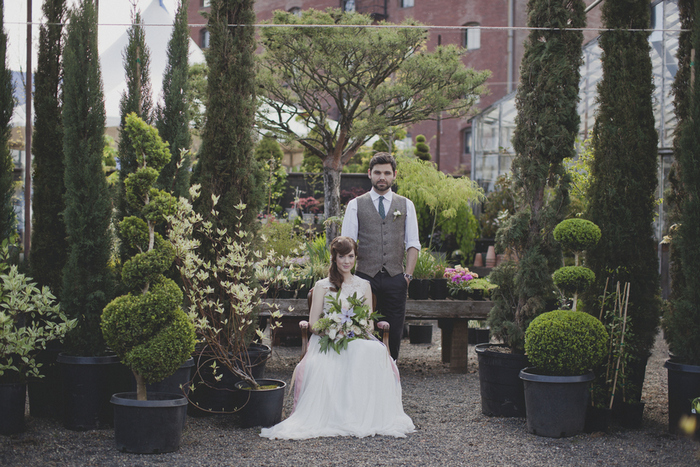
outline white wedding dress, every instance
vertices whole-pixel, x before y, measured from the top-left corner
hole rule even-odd
[[[305,439],[318,437],[347,436],[362,437],[380,435],[403,437],[415,430],[411,418],[403,412],[400,380],[397,367],[381,341],[357,339],[349,342],[348,348],[338,354],[331,348],[325,353],[320,352],[320,337],[312,334],[306,354],[295,370],[293,377],[293,386],[295,406],[292,414],[282,422],[270,428],[263,428],[260,436],[272,439]],[[368,282],[353,275],[353,280],[343,285],[340,296],[343,300],[354,293],[360,298],[370,286]],[[315,293],[325,290],[324,296],[330,294],[331,282],[327,279],[316,282]],[[324,313],[330,306],[324,298]]]

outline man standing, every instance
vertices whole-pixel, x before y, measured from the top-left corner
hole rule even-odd
[[[417,259],[420,248],[416,211],[413,203],[406,198],[392,192],[391,188],[396,176],[396,161],[390,153],[378,152],[371,160],[368,174],[373,187],[371,191],[352,200],[348,204],[342,226],[342,235],[355,239],[358,243],[358,253],[356,274],[370,282],[373,292],[377,298],[377,310],[390,325],[389,348],[392,358],[397,359],[404,325],[407,290]],[[406,260],[404,271],[404,255]]]

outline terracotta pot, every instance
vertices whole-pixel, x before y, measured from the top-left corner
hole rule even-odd
[[[487,252],[486,257],[486,261],[485,265],[490,268],[495,267],[496,263],[496,257],[495,250],[494,246],[489,246]]]

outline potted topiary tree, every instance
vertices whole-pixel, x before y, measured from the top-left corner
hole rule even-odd
[[[530,362],[533,366],[521,370],[520,377],[524,382],[526,413],[528,431],[537,435],[556,438],[571,436],[581,432],[584,426],[589,394],[589,384],[595,377],[591,369],[599,365],[605,355],[608,336],[603,324],[596,318],[586,313],[568,310],[556,310],[541,314],[532,321],[525,334],[525,348]]]
[[[170,452],[178,449],[188,400],[183,394],[155,393],[148,394],[146,384],[158,382],[174,373],[190,356],[194,350],[196,337],[193,322],[182,309],[183,295],[176,283],[163,275],[170,267],[175,259],[174,249],[156,230],[157,225],[165,221],[164,215],[171,215],[176,205],[175,199],[165,191],[153,188],[160,171],[171,160],[167,144],[162,141],[156,129],[148,125],[133,112],[126,117],[124,130],[133,144],[137,169],[125,179],[126,200],[133,215],[125,218],[118,225],[127,250],[135,254],[122,265],[122,280],[129,293],[115,298],[103,310],[101,325],[105,340],[124,364],[132,370],[136,381],[136,393],[115,393],[111,400],[114,407],[115,440],[119,450],[138,453]]]
[[[36,360],[37,355],[51,341],[62,340],[65,334],[76,325],[76,319],[69,320],[61,311],[48,287],[37,288],[30,278],[18,272],[17,266],[8,267],[6,263],[8,255],[8,239],[2,243],[0,269],[0,412],[0,434],[7,435],[23,431],[27,380],[31,378],[41,378],[41,364]]]

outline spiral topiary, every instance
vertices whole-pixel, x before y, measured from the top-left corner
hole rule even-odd
[[[426,139],[424,135],[416,135],[416,145],[414,151],[414,155],[420,159],[426,161],[430,161],[432,158],[429,147],[426,143]]]
[[[187,360],[193,351],[196,337],[192,321],[182,309],[183,295],[176,283],[162,274],[171,267],[175,257],[175,252],[171,245],[155,232],[156,225],[165,220],[164,216],[173,214],[176,204],[175,199],[166,192],[152,188],[161,169],[170,159],[169,150],[156,131],[133,113],[126,117],[125,130],[132,141],[137,155],[139,167],[134,173],[128,175],[125,183],[127,200],[130,208],[140,217],[130,216],[121,221],[119,225],[121,235],[130,250],[138,252],[123,264],[122,281],[131,293],[116,298],[106,306],[103,312],[101,326],[104,337],[111,349],[118,354],[122,362],[133,371],[137,384],[137,400],[147,400],[146,384],[157,382],[174,373],[183,362]]]
[[[570,376],[584,374],[601,363],[606,354],[608,335],[602,323],[596,318],[586,313],[567,310],[557,310],[541,314],[531,322],[525,334],[525,349],[530,363],[543,373],[555,376]]]

